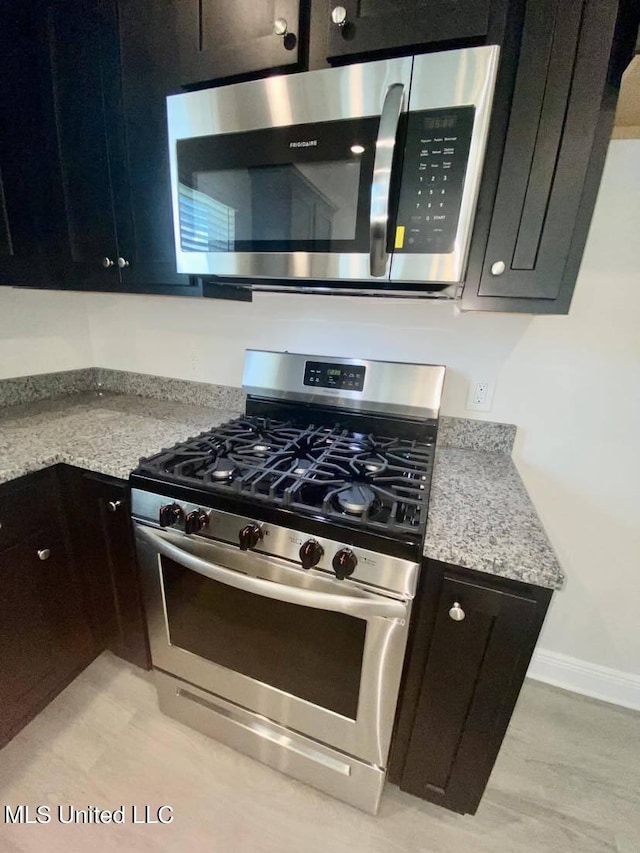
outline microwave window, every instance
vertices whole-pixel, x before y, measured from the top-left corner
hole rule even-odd
[[[361,160],[355,156],[348,160],[324,162],[300,162],[275,165],[192,172],[190,185],[179,183],[180,235],[182,250],[190,252],[228,252],[240,250],[249,244],[261,243],[272,249],[285,248],[293,243],[306,244],[320,244],[355,240],[358,214]]]

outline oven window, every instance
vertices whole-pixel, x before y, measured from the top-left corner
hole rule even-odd
[[[277,601],[233,588],[195,573],[162,556],[163,582],[171,644],[215,663],[352,719],[356,720],[367,622],[358,618]]]
[[[370,118],[312,126],[298,126],[181,140],[177,144],[179,180],[178,185],[181,249],[186,252],[317,251],[365,251],[368,244],[370,194],[378,119]]]

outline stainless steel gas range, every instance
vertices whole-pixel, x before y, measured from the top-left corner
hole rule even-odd
[[[444,367],[252,351],[246,352],[244,384],[248,396],[245,415],[142,461],[131,477],[133,518],[145,592],[153,664],[161,709],[169,715],[303,781],[373,814],[377,811],[384,781],[413,600],[416,590],[426,524],[434,445],[444,376]]]

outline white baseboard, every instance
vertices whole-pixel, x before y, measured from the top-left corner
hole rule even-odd
[[[629,708],[640,710],[640,676],[591,663],[559,653],[555,653],[540,649],[535,652],[528,670],[527,677],[553,685],[577,693]]]

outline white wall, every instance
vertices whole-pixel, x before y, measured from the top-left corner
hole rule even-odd
[[[84,294],[57,292],[22,290],[0,287],[0,379],[49,372],[73,369],[91,366],[93,357],[89,335],[89,325]]]
[[[224,384],[241,385],[244,348],[287,349],[300,352],[443,363],[448,367],[444,408],[447,414],[464,415],[468,376],[476,372],[495,377],[531,322],[528,316],[464,314],[450,303],[285,294],[255,294],[253,304],[224,301],[206,301],[94,294],[89,297],[89,318],[96,365]]]
[[[640,140],[621,140],[612,142],[570,315],[565,318],[537,317],[518,342],[500,373],[500,399],[493,413],[497,419],[511,419],[521,427],[515,453],[516,462],[569,578],[565,593],[557,596],[541,644],[547,649],[640,676],[640,372]],[[640,701],[640,677],[634,689]]]
[[[569,317],[535,317],[489,314],[462,314],[451,304],[394,300],[257,294],[252,304],[109,294],[85,296],[94,365],[228,384],[240,384],[244,347],[268,348],[444,363],[449,367],[442,413],[514,422],[520,427],[514,457],[569,578],[565,591],[556,596],[541,642],[546,650],[640,676],[640,622],[637,614],[640,592],[640,333],[640,140],[618,140],[611,145],[594,221]],[[0,375],[9,375],[79,365],[85,351],[80,309],[71,294],[51,294],[40,309],[34,294],[26,294],[19,307],[16,328],[6,328],[4,302],[0,300]],[[493,409],[484,415],[464,411],[468,382],[474,379],[496,380]],[[50,366],[45,356],[48,347],[57,355]]]

